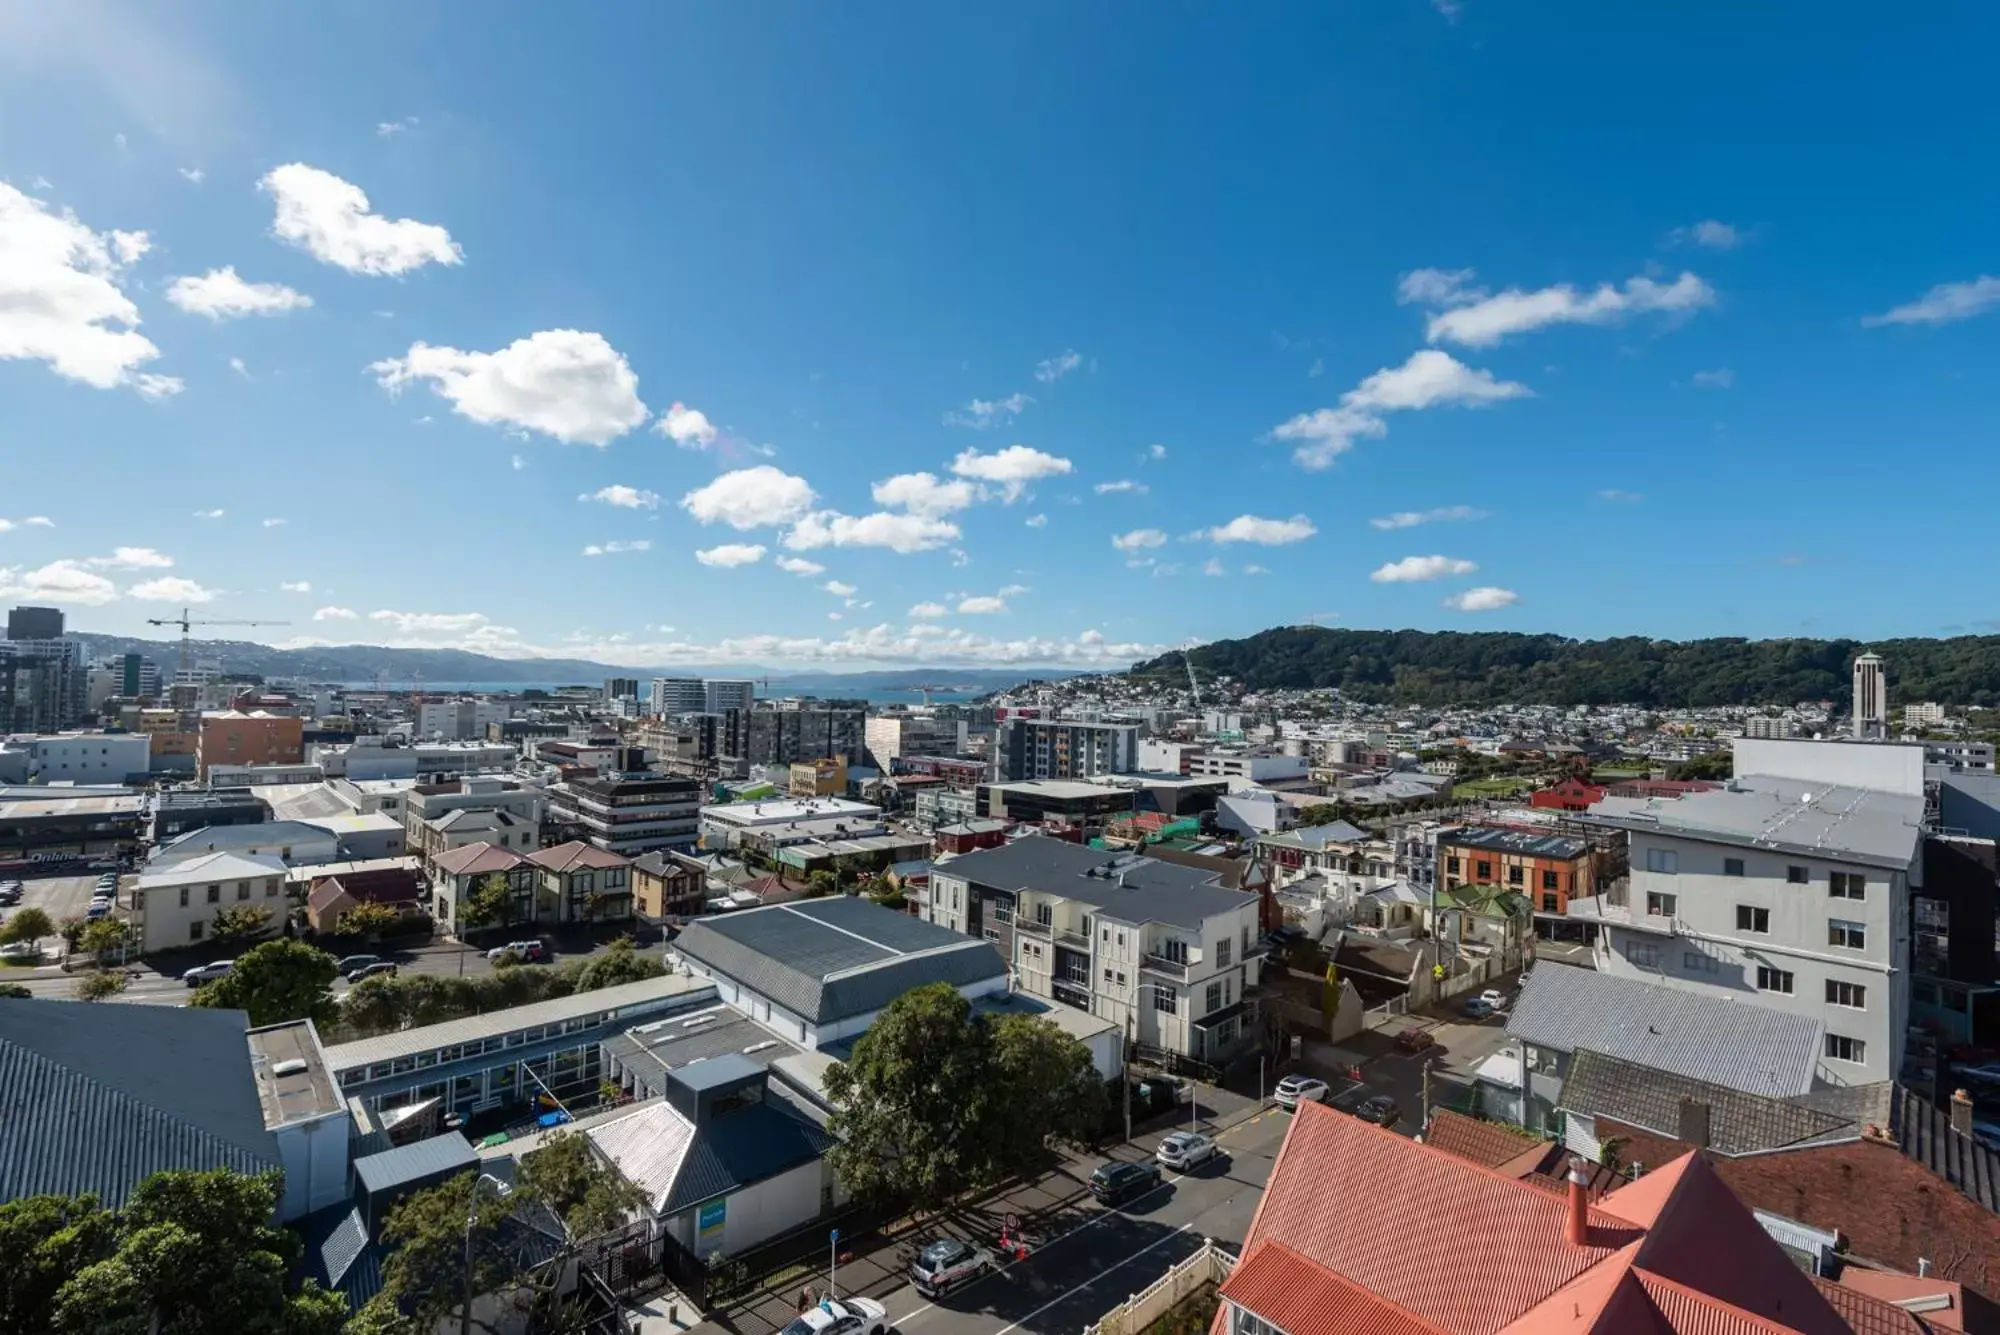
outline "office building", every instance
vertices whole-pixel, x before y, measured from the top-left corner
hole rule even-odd
[[[204,713],[201,718],[197,756],[199,773],[206,778],[212,766],[220,764],[243,765],[296,765],[303,762],[303,724],[300,718],[276,715],[262,710],[247,712],[226,710]]]
[[[151,742],[147,736],[118,733],[67,733],[14,738],[0,743],[0,775],[10,782],[120,785],[135,776],[143,778],[150,770]],[[8,757],[24,761],[24,773],[9,774]]]
[[[916,755],[956,755],[965,751],[968,740],[968,725],[965,720],[910,713],[889,713],[866,719],[864,734],[867,762],[886,774],[894,771],[899,760]]]
[[[455,700],[422,702],[417,708],[415,733],[418,738],[429,740],[463,741],[486,740],[490,726],[508,722],[511,710],[506,702],[487,698],[462,698]]]
[[[596,849],[629,857],[656,850],[693,848],[697,840],[702,787],[694,778],[671,775],[635,774],[575,778],[549,790],[549,816],[552,823],[573,828]]]
[[[158,666],[151,660],[138,653],[127,653],[114,661],[120,672],[119,695],[128,700],[154,698],[161,691],[161,678]]]
[[[637,700],[639,693],[639,681],[634,678],[613,677],[605,679],[603,685],[603,698],[607,703],[623,699]]]
[[[1796,719],[1786,716],[1752,715],[1743,720],[1743,736],[1760,740],[1785,740],[1798,736],[1799,731]]]
[[[1085,779],[1099,775],[1130,771],[1137,768],[1138,729],[1136,725],[1011,718],[999,725],[996,748],[999,777],[1007,781],[1045,779]]]
[[[866,710],[858,707],[812,706],[793,709],[735,708],[724,712],[719,747],[722,755],[754,765],[787,766],[795,762],[840,757],[852,765],[861,765],[865,749]]]
[[[696,678],[653,678],[650,684],[648,712],[655,715],[669,716],[686,713],[699,713],[707,711],[707,697],[703,680]]]
[[[55,640],[63,637],[65,625],[64,613],[58,608],[26,606],[17,606],[9,610],[6,637],[9,641]]]
[[[704,701],[703,712],[714,714],[726,713],[730,709],[748,710],[754,707],[756,682],[745,679],[708,679],[704,681]]]
[[[57,638],[43,639],[11,639],[0,643],[0,732],[55,732],[75,725],[83,717],[87,680],[79,641]]]
[[[1853,667],[1853,736],[1858,739],[1876,739],[1886,735],[1887,714],[1885,665],[1882,658],[1872,653],[1864,653],[1855,660]]]
[[[1941,725],[1946,722],[1948,715],[1945,705],[1934,702],[1920,702],[1906,705],[1903,710],[1905,727],[1917,729]]]

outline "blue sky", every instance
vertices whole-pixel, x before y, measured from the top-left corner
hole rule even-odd
[[[208,617],[288,620],[259,639],[447,646],[636,663],[1120,663],[1154,648],[1292,623],[1660,635],[1932,634],[1988,628],[1998,278],[1991,9],[1963,4],[1881,11],[1696,4],[1667,7],[1388,0],[1346,5],[486,5],[239,6],[0,3],[0,601],[58,601],[79,629],[131,633],[186,601]]]

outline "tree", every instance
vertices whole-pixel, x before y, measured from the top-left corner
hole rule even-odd
[[[587,1137],[566,1130],[550,1136],[521,1162],[520,1191],[548,1206],[563,1222],[572,1239],[584,1239],[600,1235],[620,1225],[645,1202],[645,1194],[597,1157]]]
[[[665,976],[664,962],[653,955],[639,953],[631,937],[616,938],[603,952],[592,955],[573,968],[574,990],[578,992],[592,991],[604,987]]]
[[[1672,780],[1725,780],[1733,776],[1733,753],[1727,748],[1703,754],[1669,768],[1668,777]]]
[[[118,952],[125,946],[128,934],[127,924],[121,920],[109,917],[104,917],[88,923],[82,929],[75,949],[98,958]]]
[[[128,983],[127,977],[121,970],[94,968],[85,972],[78,978],[76,989],[79,999],[88,1002],[105,1000],[124,991]]]
[[[251,1026],[261,1026],[309,1018],[322,1025],[333,1019],[334,1005],[331,987],[338,965],[331,954],[296,940],[273,940],[257,945],[238,958],[226,975],[197,989],[192,1006],[247,1011]]]
[[[210,935],[217,943],[230,944],[254,939],[269,930],[271,914],[269,909],[261,905],[247,903],[218,909],[211,922]]]
[[[16,983],[0,983],[0,999],[32,999],[34,995],[32,991],[24,985]],[[5,1329],[4,1324],[0,1324],[0,1329]],[[0,1250],[0,1254],[4,1254],[4,1250]]]
[[[89,924],[85,919],[79,916],[70,916],[62,920],[57,929],[64,942],[66,951],[74,953],[79,950],[83,932]]]
[[[1050,1139],[1081,1150],[1094,1142],[1105,1126],[1108,1110],[1106,1083],[1096,1070],[1089,1049],[1042,1016],[1014,1014],[995,1017],[990,1023],[988,1086],[998,1095],[992,1099],[984,1143],[990,1157],[984,1176],[995,1179],[1028,1172],[1042,1165]]]
[[[465,900],[460,915],[465,926],[475,929],[488,926],[504,927],[511,925],[514,900],[514,894],[507,871],[495,871],[482,876]]]
[[[815,870],[808,875],[808,897],[825,897],[838,892],[840,883],[838,873],[827,870]]]
[[[56,934],[56,928],[49,914],[38,906],[20,909],[0,930],[0,943],[30,942]]]
[[[379,941],[382,934],[396,927],[401,921],[401,916],[395,909],[383,904],[364,901],[345,911],[340,915],[337,925],[339,932],[364,936],[371,941]]]

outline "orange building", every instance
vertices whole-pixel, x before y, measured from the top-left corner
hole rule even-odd
[[[1589,843],[1580,838],[1487,827],[1474,827],[1449,831],[1438,836],[1438,883],[1441,890],[1465,886],[1496,886],[1528,896],[1536,912],[1565,915],[1570,897],[1595,894],[1595,854]]]
[[[213,765],[298,764],[303,761],[302,720],[296,717],[284,717],[261,711],[244,712],[230,710],[202,714],[197,755],[199,775],[205,779]]]

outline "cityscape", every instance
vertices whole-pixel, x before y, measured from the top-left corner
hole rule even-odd
[[[248,6],[223,0],[0,1],[0,1335],[2000,1335],[2000,634],[1983,513],[1996,411],[1992,60],[2000,12],[1373,0],[1370,4],[642,2]]]

